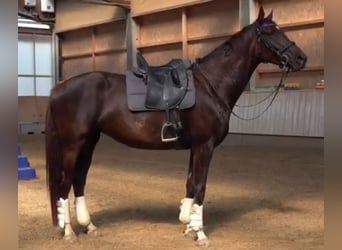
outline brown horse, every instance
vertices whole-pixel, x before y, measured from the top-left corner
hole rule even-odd
[[[53,224],[64,228],[65,239],[74,239],[75,235],[70,223],[68,195],[72,185],[75,197],[77,219],[80,224],[87,227],[89,232],[96,232],[96,228],[91,222],[84,198],[84,191],[88,169],[91,163],[93,151],[102,132],[120,142],[132,147],[146,149],[190,149],[190,160],[186,185],[186,194],[181,206],[179,218],[186,226],[185,234],[196,235],[198,245],[207,245],[209,241],[203,231],[203,204],[209,167],[214,148],[222,142],[227,134],[231,111],[243,91],[253,72],[260,63],[272,63],[296,71],[305,67],[307,56],[283,33],[272,19],[272,12],[266,17],[261,7],[257,20],[244,28],[210,53],[191,65],[196,91],[196,104],[191,108],[181,111],[180,116],[183,126],[181,141],[162,142],[160,137],[162,124],[166,121],[164,112],[131,112],[127,105],[125,75],[102,72],[91,72],[74,77],[54,87],[51,93],[46,122],[46,135],[47,179],[50,195]]]

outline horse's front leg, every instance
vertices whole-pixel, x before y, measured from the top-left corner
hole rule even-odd
[[[179,219],[182,223],[187,224],[190,222],[190,215],[194,200],[194,193],[193,172],[193,150],[191,150],[190,155],[190,159],[188,171],[186,187],[186,196],[181,201],[180,211],[179,215]]]
[[[203,230],[203,203],[205,195],[207,178],[209,167],[213,152],[214,146],[210,143],[204,144],[192,147],[191,151],[189,171],[188,176],[186,188],[187,188],[187,194],[181,206],[181,210],[180,215],[187,213],[189,213],[188,220],[184,222],[187,223],[185,234],[190,236],[195,234],[197,240],[197,244],[207,246],[209,243],[209,241]],[[191,208],[187,211],[190,204],[191,204]]]

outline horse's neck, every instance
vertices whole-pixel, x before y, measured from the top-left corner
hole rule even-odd
[[[245,88],[253,72],[259,63],[255,55],[256,39],[252,29],[244,32],[232,37],[228,42],[220,46],[210,54],[206,56],[200,66],[201,66],[212,86],[217,90],[217,94],[222,98],[229,107],[233,107]]]

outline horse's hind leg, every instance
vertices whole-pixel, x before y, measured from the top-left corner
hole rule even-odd
[[[91,162],[94,149],[99,138],[99,134],[97,134],[87,139],[86,143],[83,146],[80,152],[78,157],[74,175],[73,180],[73,186],[75,197],[75,204],[77,220],[80,225],[87,227],[87,233],[96,235],[96,228],[91,221],[90,217],[85,200],[84,191],[86,183],[86,179],[87,175]]]
[[[64,238],[69,241],[74,241],[76,238],[75,234],[71,226],[70,214],[69,205],[69,201],[68,196],[71,188],[73,176],[74,171],[76,163],[80,148],[80,143],[73,143],[63,147],[62,151],[63,157],[63,166],[62,179],[59,190],[59,199],[57,203],[57,207],[58,215],[57,215],[59,226],[64,229]]]

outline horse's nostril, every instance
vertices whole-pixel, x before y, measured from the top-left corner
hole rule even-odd
[[[297,61],[303,61],[305,59],[303,57],[299,56],[297,57]]]
[[[298,56],[296,61],[299,63],[304,64],[302,65],[306,64],[307,58],[308,57],[300,55]]]

